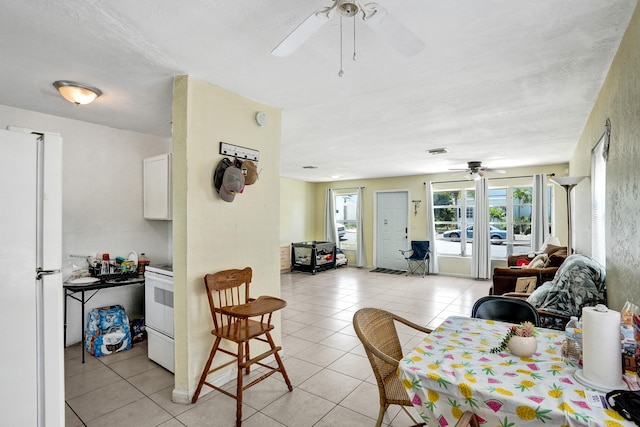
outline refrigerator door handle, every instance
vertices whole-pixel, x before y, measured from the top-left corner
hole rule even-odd
[[[60,270],[45,270],[40,267],[38,267],[37,270],[36,280],[41,280],[42,278],[42,276],[48,275],[59,274],[60,272]]]

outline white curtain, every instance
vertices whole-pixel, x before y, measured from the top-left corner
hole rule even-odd
[[[485,178],[476,181],[475,192],[475,216],[472,249],[472,277],[483,279],[488,279],[490,275],[491,260],[490,253],[489,212],[488,185],[488,180]]]
[[[546,174],[534,174],[533,179],[532,221],[531,240],[531,251],[537,251],[542,246],[549,234],[548,209],[547,186],[547,179]]]
[[[356,225],[357,229],[356,238],[357,242],[356,255],[356,265],[359,267],[366,267],[366,258],[363,234],[364,229],[363,222],[364,213],[362,191],[361,186],[357,191],[357,204]]]
[[[332,189],[328,188],[326,192],[325,206],[324,225],[324,240],[328,242],[333,242],[338,243],[338,239],[337,228],[335,222],[335,217],[334,194]]]
[[[430,272],[436,275],[439,271],[437,259],[436,242],[436,236],[434,217],[433,192],[432,184],[429,180],[425,185],[426,195],[425,197],[426,201],[426,237],[430,244]]]

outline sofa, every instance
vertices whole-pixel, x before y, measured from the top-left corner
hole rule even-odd
[[[527,254],[519,255],[509,255],[507,259],[508,267],[495,267],[493,273],[493,284],[489,291],[489,295],[501,295],[506,293],[515,291],[518,278],[527,277],[536,277],[536,287],[544,283],[553,279],[558,269],[563,263],[567,257],[567,247],[563,246],[547,245],[542,252],[532,255]],[[527,262],[530,264],[522,265]]]

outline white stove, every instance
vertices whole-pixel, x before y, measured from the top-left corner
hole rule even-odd
[[[148,357],[168,370],[174,373],[174,311],[173,276],[172,265],[166,264],[164,265],[148,265],[145,270],[145,324],[148,340]]]

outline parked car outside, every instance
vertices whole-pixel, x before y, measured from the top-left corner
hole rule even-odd
[[[344,240],[346,234],[346,230],[344,225],[340,223],[336,222],[336,226],[339,240]]]
[[[494,226],[490,226],[490,240],[505,240],[507,237],[507,232],[498,228]],[[450,230],[443,233],[443,238],[455,239],[459,239],[461,236],[461,232],[458,228],[454,230]],[[466,227],[466,239],[473,239],[473,225],[471,225]]]

